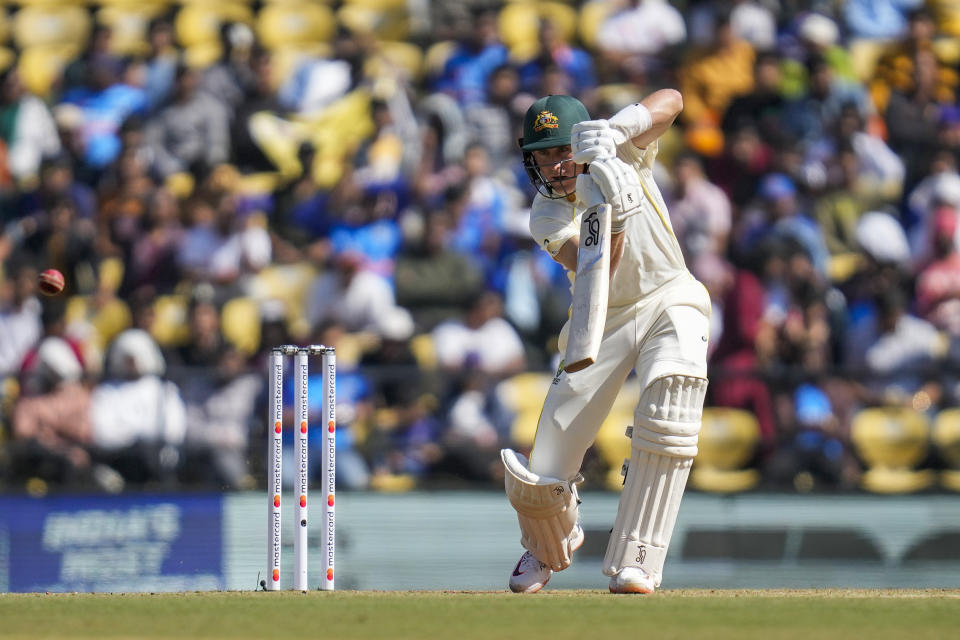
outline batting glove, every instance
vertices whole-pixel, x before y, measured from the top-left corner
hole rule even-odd
[[[596,120],[584,121],[573,125],[571,129],[571,144],[574,162],[581,164],[589,164],[599,160],[616,157],[616,146],[626,141],[626,137],[618,129],[612,128],[607,120]]]
[[[586,207],[590,207],[605,202],[603,194],[593,178],[588,174],[582,174],[577,176],[576,189],[576,197]]]
[[[643,196],[642,187],[637,172],[628,164],[616,157],[595,161],[590,164],[590,175],[602,193],[605,201],[611,205],[611,230],[616,233],[624,229],[626,219],[640,212]]]

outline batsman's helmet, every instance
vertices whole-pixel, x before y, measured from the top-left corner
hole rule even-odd
[[[522,151],[524,168],[529,178],[540,193],[550,198],[561,198],[569,194],[556,191],[547,183],[533,157],[533,151],[571,144],[571,128],[576,123],[590,119],[587,109],[577,98],[566,95],[549,95],[534,102],[526,112],[523,122],[523,137],[518,141]]]

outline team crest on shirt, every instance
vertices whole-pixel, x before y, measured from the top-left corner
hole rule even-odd
[[[539,113],[536,118],[534,124],[534,131],[539,132],[545,129],[555,129],[559,127],[559,120],[552,112],[544,110]]]

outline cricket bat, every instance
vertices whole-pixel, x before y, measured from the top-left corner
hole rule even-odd
[[[571,373],[584,369],[596,361],[604,329],[608,304],[611,231],[611,207],[595,196],[593,201],[582,215],[580,231],[577,268],[572,298],[572,308],[569,333],[564,362],[564,371]],[[600,190],[594,190],[598,197]]]

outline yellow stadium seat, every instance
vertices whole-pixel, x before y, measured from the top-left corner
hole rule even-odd
[[[598,85],[595,90],[597,100],[604,104],[608,105],[614,111],[634,102],[639,102],[643,97],[642,89],[633,83],[609,83]]]
[[[49,98],[53,86],[58,82],[65,67],[80,52],[75,46],[70,44],[62,46],[48,45],[32,46],[22,50],[16,63],[21,80],[28,91],[42,98]]]
[[[256,29],[261,44],[270,49],[308,45],[320,42],[329,42],[335,31],[335,18],[331,9],[323,5],[311,3],[292,3],[273,4],[263,7],[257,16]]]
[[[541,407],[547,391],[553,379],[553,375],[545,372],[530,371],[516,374],[501,382],[497,387],[498,398],[513,411],[518,411],[531,406]]]
[[[689,480],[691,488],[716,493],[731,493],[745,491],[753,488],[760,482],[760,473],[755,469],[745,467],[753,457],[760,442],[760,428],[756,417],[747,410],[721,407],[708,407],[703,410],[702,426],[698,442],[698,453]]]
[[[382,11],[391,10],[406,10],[407,0],[344,0],[343,4],[363,7],[369,9]]]
[[[457,43],[452,40],[444,40],[433,43],[429,46],[424,53],[423,66],[424,73],[431,77],[440,75],[444,70],[446,63],[457,47]]]
[[[496,392],[500,402],[512,412],[514,416],[511,426],[511,440],[515,447],[528,450],[532,447],[543,402],[553,378],[553,374],[542,372],[523,372],[510,377],[498,384]]]
[[[17,58],[17,57],[13,50],[7,47],[0,47],[0,72],[6,71],[8,69],[13,65]]]
[[[407,79],[415,81],[421,77],[423,69],[424,54],[419,46],[407,42],[393,41],[384,41],[379,43],[376,55],[369,57],[364,67],[365,75],[371,78],[376,78],[398,74]]]
[[[66,4],[38,4],[24,6],[12,16],[11,30],[14,43],[21,49],[40,46],[73,46],[78,52],[85,46],[91,30],[91,21],[87,11],[83,6]]]
[[[868,82],[873,78],[877,63],[889,43],[885,41],[863,38],[852,40],[849,46],[850,56],[855,76],[862,82]]]
[[[221,313],[221,330],[225,338],[239,350],[247,355],[252,355],[259,349],[261,337],[261,321],[259,305],[254,299],[247,297],[237,297],[229,300],[224,304]]]
[[[932,431],[932,441],[940,457],[950,467],[941,472],[940,482],[943,487],[954,491],[960,491],[960,408],[944,409],[936,415]]]
[[[557,2],[544,1],[540,2],[514,3],[503,6],[498,17],[498,25],[501,39],[510,50],[512,58],[519,61],[526,60],[535,55],[539,48],[539,26],[541,19],[551,20],[567,42],[571,42],[575,40],[579,18],[576,11],[573,7]]]
[[[67,324],[87,324],[93,329],[93,333],[85,341],[99,353],[103,353],[106,347],[115,336],[131,326],[132,316],[128,305],[123,301],[117,298],[108,298],[101,300],[94,296],[78,295],[68,298],[65,315]]]
[[[160,346],[165,348],[183,345],[189,340],[190,332],[188,321],[188,301],[186,296],[173,294],[159,296],[155,299],[153,305],[154,319],[149,331]]]
[[[580,39],[584,46],[589,49],[596,49],[598,45],[598,35],[600,28],[605,20],[613,11],[618,6],[612,2],[585,2],[580,10],[579,19],[579,33]]]
[[[148,33],[149,25],[152,20],[163,13],[167,8],[165,3],[161,2],[130,0],[116,0],[103,4],[96,15],[97,23],[111,27],[111,47],[114,52],[121,55],[141,55],[149,52]]]
[[[936,480],[931,470],[917,470],[913,468],[927,456],[930,440],[930,423],[923,414],[908,408],[900,407],[877,407],[864,409],[856,414],[851,425],[851,441],[867,468],[860,479],[862,487],[875,493],[909,493],[927,488]]]
[[[220,28],[223,23],[230,22],[240,22],[252,26],[254,22],[253,14],[249,6],[241,3],[213,0],[209,2],[195,2],[187,4],[178,11],[174,23],[174,27],[178,42],[185,47],[192,47],[197,45],[218,44],[220,40]]]
[[[186,65],[191,68],[200,70],[208,68],[217,62],[223,56],[223,49],[219,42],[209,42],[203,42],[183,47],[183,60]]]
[[[934,16],[942,32],[950,36],[960,36],[960,5],[954,0],[928,0],[927,6]]]
[[[305,119],[310,141],[316,150],[313,165],[311,169],[315,183],[324,188],[332,188],[342,177],[344,169],[343,158],[354,150],[355,146],[373,133],[373,124],[370,113],[371,94],[365,89],[361,88],[351,92],[329,106],[319,114]]]
[[[123,262],[120,258],[114,257],[103,259],[100,263],[98,269],[98,285],[101,290],[116,292],[123,280],[125,269]]]
[[[309,285],[313,282],[317,272],[313,266],[306,262],[289,264],[273,264],[259,271],[251,280],[248,295],[260,304],[277,302],[283,306],[288,329],[294,337],[306,337],[310,328],[305,319],[303,306]]]
[[[747,410],[724,407],[705,407],[703,411],[702,426],[698,443],[698,455],[696,464],[725,471],[739,470],[752,460],[760,441],[760,426],[755,416]]]
[[[402,41],[406,40],[410,32],[410,21],[405,4],[383,7],[369,6],[360,2],[345,3],[336,13],[338,21],[345,27],[354,33],[375,35],[378,39]]]
[[[418,366],[421,370],[428,371],[434,371],[437,367],[437,358],[434,343],[432,337],[429,333],[424,333],[413,336],[410,340],[409,345]]]
[[[399,493],[411,491],[416,487],[416,480],[415,476],[408,474],[376,473],[370,478],[370,490],[385,493]]]

